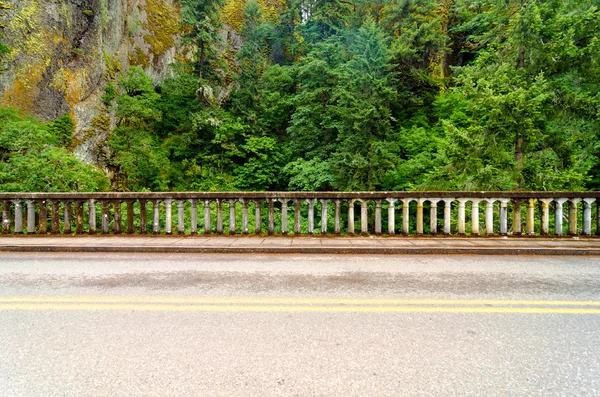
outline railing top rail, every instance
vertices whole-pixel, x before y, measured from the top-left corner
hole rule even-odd
[[[426,199],[431,198],[443,199],[447,198],[510,199],[528,199],[533,198],[537,199],[568,198],[600,198],[600,192],[596,191],[588,192],[579,191],[575,192],[562,191],[552,192],[517,191],[507,192],[483,191],[416,191],[412,192],[402,191],[398,192],[392,191],[384,192],[128,192],[62,193],[28,192],[6,193],[0,193],[0,200],[87,200],[91,199],[100,200],[133,200],[144,199],[148,200],[179,199],[186,200],[195,199],[199,200],[214,199],[240,199],[255,200],[278,199],[320,199],[339,200],[359,199],[376,200],[418,198]]]

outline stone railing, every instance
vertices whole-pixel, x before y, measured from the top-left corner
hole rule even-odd
[[[344,193],[322,192],[241,192],[191,193],[0,193],[3,234],[165,234],[264,234],[353,235],[357,234],[394,235],[524,235],[529,236],[600,235],[600,192],[350,192]]]

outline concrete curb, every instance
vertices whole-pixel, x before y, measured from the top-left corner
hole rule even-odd
[[[556,256],[600,256],[600,248],[559,248],[537,247],[514,248],[486,247],[212,247],[208,246],[200,247],[170,246],[67,246],[45,245],[6,245],[0,247],[0,252],[29,252],[84,253],[201,253],[224,254],[339,254],[378,255],[533,255]]]

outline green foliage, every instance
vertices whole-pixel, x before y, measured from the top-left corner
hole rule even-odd
[[[57,141],[60,146],[66,147],[70,145],[72,140],[72,136],[74,129],[75,125],[71,117],[67,112],[64,115],[48,123],[48,127],[49,131],[53,134]]]
[[[48,191],[52,192],[77,191],[104,191],[109,189],[109,181],[103,174],[92,166],[83,163],[65,149],[58,146],[64,138],[64,128],[70,124],[66,117],[62,117],[47,125],[32,117],[21,116],[16,109],[0,108],[0,191],[14,192],[23,191]]]

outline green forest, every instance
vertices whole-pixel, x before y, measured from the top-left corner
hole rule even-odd
[[[107,174],[81,162],[71,154],[73,121],[67,115],[47,124],[9,108],[0,111],[0,191],[36,190],[115,191],[252,191],[497,190],[600,190],[600,1],[518,0],[181,0],[182,44],[189,47],[188,56],[172,65],[172,77],[157,84],[138,67],[116,72],[102,99],[104,109],[116,119],[106,144]],[[232,29],[241,37],[239,50],[224,51],[222,31]]]

